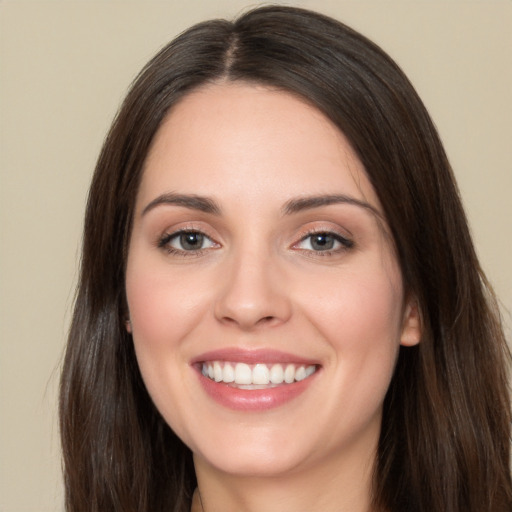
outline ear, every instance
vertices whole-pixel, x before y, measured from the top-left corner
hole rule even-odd
[[[125,326],[126,330],[130,335],[132,332],[132,325],[130,319],[126,319],[125,322]]]
[[[421,316],[417,300],[413,295],[407,301],[405,306],[403,319],[402,330],[400,340],[400,344],[404,346],[413,346],[420,343],[422,331],[421,322]]]

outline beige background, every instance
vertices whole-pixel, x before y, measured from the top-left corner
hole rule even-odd
[[[104,135],[122,97],[136,72],[159,47],[192,23],[213,16],[231,17],[252,3],[233,0],[187,0],[160,2],[91,2],[72,1],[0,2],[0,302],[0,512],[41,512],[62,510],[56,405],[57,378],[73,296],[85,196],[90,176]],[[411,78],[435,120],[455,169],[482,262],[506,309],[512,310],[511,224],[512,208],[509,196],[512,189],[511,157],[512,131],[512,1],[362,1],[319,0],[295,2],[336,16],[374,39],[395,58]],[[510,327],[510,313],[504,313]]]

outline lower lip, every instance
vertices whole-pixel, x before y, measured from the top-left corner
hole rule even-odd
[[[291,401],[303,393],[309,386],[316,376],[318,370],[314,374],[303,380],[296,382],[265,389],[258,389],[250,390],[237,388],[225,383],[214,381],[198,373],[201,384],[208,395],[223,406],[232,409],[246,411],[263,411],[281,406]]]

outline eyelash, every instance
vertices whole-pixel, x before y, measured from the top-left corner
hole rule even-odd
[[[158,241],[158,248],[164,249],[169,254],[183,257],[200,256],[205,251],[210,248],[204,248],[193,250],[177,249],[169,245],[173,240],[177,239],[183,235],[190,234],[199,235],[210,241],[213,245],[219,245],[213,241],[210,237],[200,230],[196,229],[184,229],[169,233],[164,234]]]
[[[332,238],[336,242],[341,243],[341,247],[334,249],[329,249],[321,251],[316,251],[308,249],[297,249],[309,252],[314,253],[314,256],[318,256],[322,257],[331,256],[352,249],[354,246],[354,242],[338,233],[331,231],[319,229],[320,230],[313,230],[309,231],[302,237],[298,243],[294,244],[294,248],[295,247],[309,238],[322,235]]]
[[[324,230],[312,230],[308,232],[296,243],[291,247],[305,252],[312,253],[316,256],[326,257],[352,249],[354,246],[354,242],[336,232]],[[169,245],[172,241],[186,234],[200,235],[211,242],[213,246],[218,244],[202,231],[197,229],[183,229],[170,233],[166,233],[159,239],[157,244],[158,248],[163,249],[169,254],[184,257],[200,256],[211,247],[194,250],[177,249]],[[334,249],[320,250],[316,251],[312,249],[300,249],[297,246],[305,241],[309,238],[322,235],[331,238],[336,242],[341,243],[341,247]]]

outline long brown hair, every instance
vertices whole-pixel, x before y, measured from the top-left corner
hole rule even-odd
[[[152,403],[140,377],[131,339],[124,326],[126,311],[124,273],[134,205],[143,166],[151,142],[164,117],[181,98],[199,85],[225,80],[266,84],[301,96],[326,114],[349,139],[381,201],[394,241],[407,292],[417,296],[424,328],[420,345],[401,349],[395,372],[384,405],[382,428],[374,474],[373,500],[376,509],[395,512],[506,512],[512,510],[512,487],[509,467],[511,415],[507,381],[508,353],[495,301],[478,263],[452,172],[436,130],[416,92],[396,64],[378,46],[339,22],[310,11],[285,7],[266,7],[251,11],[232,22],[216,20],[196,25],[179,36],[151,60],[136,79],[106,139],[93,177],[86,213],[80,278],[61,382],[60,415],[67,512],[187,511],[196,482],[190,450],[172,433]]]

